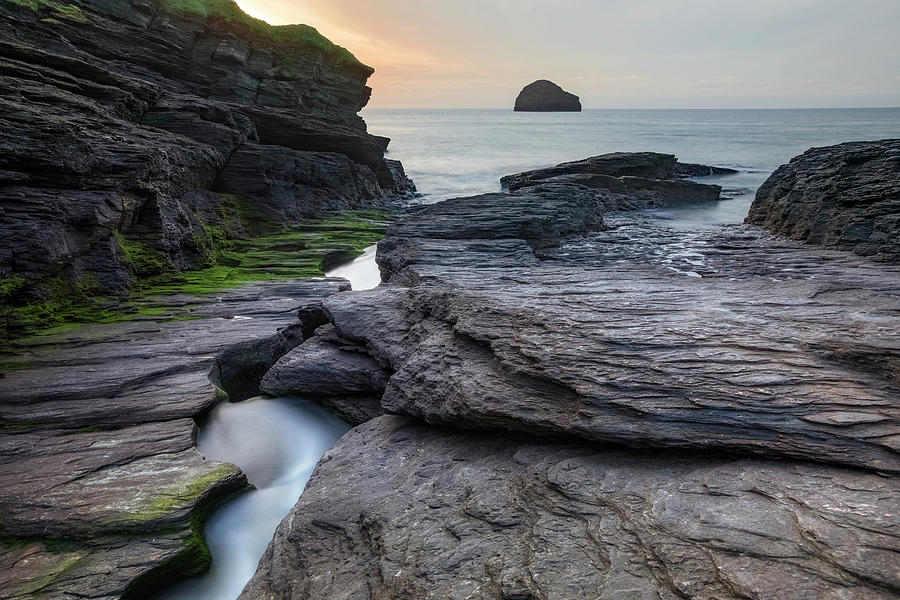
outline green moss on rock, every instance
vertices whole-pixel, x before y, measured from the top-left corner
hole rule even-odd
[[[91,323],[110,323],[138,319],[170,320],[192,318],[164,306],[148,306],[145,298],[170,294],[204,295],[254,282],[289,278],[322,277],[326,268],[357,256],[384,236],[388,225],[395,217],[382,211],[346,211],[322,219],[289,225],[274,222],[253,205],[236,196],[222,195],[211,216],[194,215],[196,223],[192,243],[197,268],[179,271],[162,250],[161,239],[152,236],[116,232],[122,264],[132,273],[133,287],[128,298],[111,297],[90,273],[74,281],[59,274],[28,283],[21,275],[0,279],[0,333],[5,329],[7,339],[30,335],[55,335]],[[10,347],[0,343],[0,352],[15,354]]]
[[[223,480],[232,479],[234,474],[240,472],[232,465],[225,464],[211,473],[174,490],[177,498],[191,498],[195,502],[190,519],[190,528],[186,532],[181,550],[166,561],[135,579],[121,596],[122,600],[142,600],[153,597],[162,590],[179,581],[204,574],[209,570],[212,558],[204,537],[205,526],[209,518],[217,508],[242,491],[248,489],[246,485],[239,487],[219,485]],[[153,501],[148,514],[169,510],[180,503],[164,496]]]

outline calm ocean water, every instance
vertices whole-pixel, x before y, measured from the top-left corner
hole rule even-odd
[[[900,108],[878,109],[750,110],[587,110],[581,113],[516,113],[510,110],[365,110],[363,114],[371,133],[392,138],[389,157],[401,160],[427,202],[500,190],[500,176],[615,151],[652,151],[676,154],[682,161],[733,167],[741,171],[740,175],[704,179],[732,190],[734,198],[713,206],[679,209],[677,220],[684,223],[735,224],[743,220],[756,189],[777,167],[811,147],[849,141],[900,138]]]

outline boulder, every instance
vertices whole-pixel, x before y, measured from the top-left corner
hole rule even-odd
[[[747,223],[758,225],[776,234],[826,247],[843,249],[884,262],[900,263],[900,139],[869,142],[852,142],[829,147],[811,149],[776,170],[759,189],[747,218]]]
[[[559,85],[547,80],[538,80],[524,87],[516,99],[514,110],[521,112],[580,112],[582,107],[578,96],[565,91]]]

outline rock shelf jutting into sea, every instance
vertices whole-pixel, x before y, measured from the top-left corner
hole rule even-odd
[[[640,143],[670,141],[634,124],[657,118],[655,128],[699,130],[701,117],[643,114],[601,141],[595,131],[617,127],[608,114],[507,114],[478,149],[456,127],[470,112],[408,144],[416,117],[397,112],[392,123],[408,122],[401,146],[427,181],[421,196],[382,136],[371,134],[359,113],[369,100],[371,69],[308,25],[270,26],[225,0],[1,0],[0,13],[0,598],[12,600],[167,600],[430,600],[758,599],[888,600],[900,590],[900,139],[832,144],[835,133],[879,131],[893,113],[856,114],[821,135],[829,144],[778,157],[813,136],[802,115],[774,116],[767,127],[788,129],[783,138],[732,143],[724,133],[739,130],[728,114],[698,138],[696,155]],[[579,98],[541,83],[572,111]],[[441,188],[446,171],[459,179]]]

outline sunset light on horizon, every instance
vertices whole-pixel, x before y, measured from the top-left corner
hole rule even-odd
[[[578,93],[586,107],[710,108],[879,106],[900,104],[900,48],[896,43],[895,23],[900,22],[900,2],[867,0],[852,4],[831,0],[805,0],[788,5],[776,0],[748,3],[695,0],[677,4],[642,0],[625,4],[579,0],[463,0],[456,2],[389,0],[377,3],[349,0],[239,0],[245,11],[272,24],[307,23],[337,44],[347,47],[363,62],[374,67],[372,108],[413,107],[506,108],[523,84],[545,76]]]

